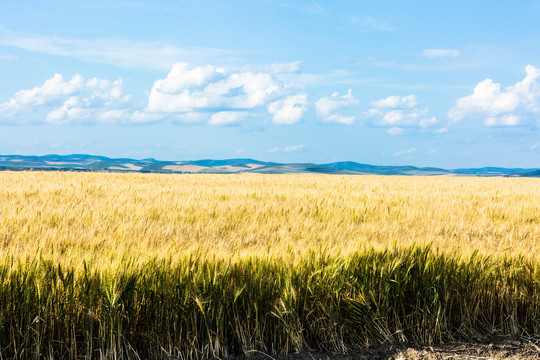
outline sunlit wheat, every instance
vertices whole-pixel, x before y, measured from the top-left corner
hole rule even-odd
[[[540,183],[537,179],[278,175],[181,175],[44,172],[0,172],[0,358],[100,358],[115,359],[180,357],[197,358],[249,353],[253,350],[283,354],[308,348],[344,351],[368,344],[390,341],[442,342],[454,339],[473,339],[508,333],[540,333]]]

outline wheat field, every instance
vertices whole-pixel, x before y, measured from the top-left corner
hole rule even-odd
[[[536,179],[452,177],[404,177],[305,175],[192,175],[0,171],[0,358],[22,358],[118,359],[179,357],[185,359],[247,354],[254,350],[274,354],[292,352],[310,348],[346,352],[357,347],[384,342],[410,341],[431,344],[457,339],[477,339],[495,335],[540,332],[540,182]]]
[[[384,248],[390,246],[404,247],[428,244],[445,253],[466,254],[476,250],[485,255],[519,255],[537,259],[540,254],[540,184],[537,179],[487,178],[400,177],[309,175],[192,175],[30,172],[2,172],[0,176],[0,212],[1,255],[32,256],[39,249],[44,257],[67,264],[78,264],[82,259],[98,261],[100,267],[126,255],[135,256],[142,262],[154,257],[179,259],[189,252],[199,252],[209,257],[268,256],[303,256],[307,250],[346,254],[367,247]]]

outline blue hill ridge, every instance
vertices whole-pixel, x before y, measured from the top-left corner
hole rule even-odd
[[[409,176],[413,175],[432,176],[500,176],[527,177],[540,177],[540,168],[513,168],[493,167],[446,169],[435,167],[396,166],[382,166],[346,161],[322,164],[308,163],[286,163],[266,162],[253,159],[240,158],[236,159],[208,159],[181,161],[161,161],[151,158],[146,159],[112,158],[102,156],[83,154],[77,154],[63,155],[52,154],[41,156],[15,155],[0,155],[0,170],[42,170],[65,171],[95,171],[128,172],[179,173],[232,173],[289,174],[354,174],[399,175]]]

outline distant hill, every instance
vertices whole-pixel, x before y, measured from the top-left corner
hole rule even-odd
[[[540,170],[536,170],[534,171],[526,172],[521,174],[522,177],[540,177]]]
[[[123,172],[182,173],[231,173],[292,174],[366,174],[389,175],[458,176],[502,176],[525,177],[540,177],[540,169],[536,168],[531,169],[490,167],[463,169],[445,169],[433,167],[393,166],[379,166],[348,161],[323,164],[305,163],[283,163],[265,162],[252,159],[232,159],[218,160],[208,159],[189,161],[160,161],[151,158],[147,159],[113,158],[85,154],[57,155],[53,154],[42,156],[0,155],[0,170],[43,170],[66,171],[100,171]]]
[[[449,171],[444,169],[428,167],[426,168],[420,168],[412,166],[381,166],[362,164],[354,162],[334,162],[336,163],[324,164],[322,166],[336,169],[349,171],[355,173],[371,174],[390,175],[444,175],[449,173]]]

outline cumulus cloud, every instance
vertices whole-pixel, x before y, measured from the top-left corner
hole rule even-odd
[[[217,68],[213,66],[203,66],[190,69],[187,63],[176,63],[167,75],[165,79],[159,79],[154,84],[154,88],[158,88],[161,93],[168,94],[172,94],[184,91],[189,89],[192,87],[199,87],[217,79],[226,71],[221,68]]]
[[[421,119],[419,123],[420,127],[425,128],[431,127],[437,125],[438,121],[437,121],[436,117],[432,117],[428,118]]]
[[[50,123],[57,124],[68,123],[74,120],[82,120],[90,118],[90,110],[84,106],[81,102],[77,96],[73,96],[64,101],[63,103],[59,108],[55,109],[48,113],[46,117],[46,121]]]
[[[383,109],[388,108],[394,109],[399,108],[412,108],[418,105],[417,99],[415,95],[411,94],[403,97],[399,96],[388,96],[387,98],[371,102],[372,107]]]
[[[483,118],[485,126],[513,126],[522,125],[535,120],[539,111],[538,106],[538,99],[540,96],[540,87],[538,81],[540,74],[540,69],[529,64],[525,69],[526,75],[524,79],[511,86],[502,89],[501,84],[497,83],[490,79],[482,81],[476,85],[471,95],[458,99],[455,106],[450,109],[448,115],[453,122],[457,122],[467,118],[478,117]]]
[[[307,94],[302,93],[300,94],[288,96],[275,102],[270,103],[268,107],[268,112],[273,115],[272,122],[276,124],[294,124],[300,121],[308,109],[307,106]]]
[[[86,80],[79,74],[74,75],[71,79],[65,80],[63,75],[57,73],[47,80],[40,86],[19,91],[7,102],[0,104],[0,111],[8,121],[14,123],[19,115],[37,110],[42,110],[46,112],[45,121],[49,123],[62,124],[78,121],[83,122],[102,121],[108,122],[113,118],[119,120],[121,109],[130,98],[122,92],[122,79],[111,81],[105,79],[93,78]],[[126,117],[127,122],[132,114],[122,113]]]
[[[222,68],[211,66],[189,68],[187,63],[176,63],[165,79],[158,79],[152,87],[148,101],[147,111],[157,113],[187,113],[197,111],[235,110],[245,110],[254,108],[262,105],[281,90],[283,86],[268,73],[234,72],[229,74]]]
[[[460,54],[458,50],[454,49],[425,49],[423,52],[423,56],[431,58],[442,57],[458,57]]]
[[[0,111],[3,115],[3,122],[15,124],[20,115],[26,114],[25,120],[32,119],[53,124],[66,124],[76,122],[88,124],[95,123],[148,123],[166,119],[176,123],[192,124],[227,125],[239,123],[249,116],[267,112],[273,116],[273,122],[277,124],[292,124],[300,121],[308,109],[307,94],[290,94],[295,85],[285,83],[264,72],[255,73],[247,71],[228,71],[223,68],[210,65],[206,66],[191,67],[186,63],[176,63],[165,77],[155,81],[149,93],[146,108],[135,111],[129,103],[129,97],[122,92],[122,79],[112,81],[97,78],[85,79],[78,74],[67,80],[62,74],[56,74],[39,86],[19,91],[8,101],[0,104]],[[40,113],[33,117],[33,112]]]
[[[324,122],[345,124],[349,125],[355,122],[355,116],[345,116],[335,112],[341,108],[357,105],[359,102],[353,97],[351,88],[345,95],[340,96],[338,92],[334,92],[330,97],[321,97],[315,104],[316,112],[318,117]]]
[[[122,87],[122,79],[112,80],[96,78],[86,79],[77,74],[67,79],[61,74],[55,74],[41,85],[30,89],[20,90],[8,101],[0,104],[0,111],[3,115],[2,122],[15,125],[20,118],[22,123],[32,119],[36,123],[65,124],[76,123],[91,124],[95,123],[108,124],[139,124],[166,121],[181,124],[233,125],[241,123],[250,118],[259,118],[270,115],[274,124],[295,124],[301,121],[309,111],[314,111],[317,118],[326,123],[353,124],[357,118],[350,114],[351,108],[360,102],[353,97],[351,88],[344,95],[336,92],[329,96],[319,98],[312,107],[305,92],[298,92],[302,87],[292,83],[285,83],[268,72],[233,71],[213,65],[191,67],[186,63],[176,63],[164,77],[156,80],[148,94],[148,101],[144,108],[134,108],[128,95],[124,94]],[[371,103],[372,108],[362,115],[372,120],[377,126],[387,127],[387,132],[392,135],[404,134],[411,127],[427,128],[437,125],[437,118],[425,116],[428,110],[420,108],[416,96],[412,94],[405,96],[389,96]],[[510,123],[517,120],[509,117],[496,120]],[[291,63],[289,70],[293,71],[297,63]],[[287,69],[275,69],[283,72]],[[278,151],[289,151],[284,148]]]
[[[376,126],[389,127],[388,134],[397,135],[403,133],[403,127],[414,127],[427,128],[435,126],[438,120],[434,117],[426,117],[428,109],[418,107],[419,103],[415,95],[411,94],[406,96],[397,96],[393,95],[386,98],[371,102],[372,108],[367,111],[364,116],[372,121]]]
[[[30,110],[33,105],[42,105],[49,101],[57,100],[63,96],[70,95],[76,92],[81,86],[82,80],[82,76],[74,76],[69,82],[65,83],[62,74],[55,74],[52,78],[47,80],[41,87],[36,87],[32,89],[19,91],[7,102],[0,104],[0,110],[5,116],[12,117],[18,113]]]

